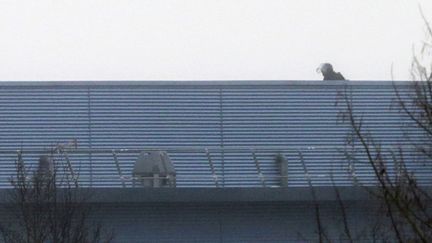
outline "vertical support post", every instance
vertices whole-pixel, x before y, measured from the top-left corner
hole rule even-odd
[[[278,153],[276,157],[276,161],[279,166],[280,174],[280,186],[283,187],[288,187],[288,161],[286,157],[281,153]]]
[[[303,155],[301,151],[299,151],[298,154],[299,154],[299,158],[304,170],[305,176],[306,179],[313,195],[315,198],[315,192],[312,184],[312,180],[307,168],[307,167],[304,160]]]
[[[122,174],[121,169],[119,164],[117,155],[115,151],[116,150],[112,150],[112,153],[114,160],[117,170],[118,173],[122,183],[122,187],[124,188],[126,187],[123,175]]]
[[[69,170],[71,174],[73,180],[76,187],[78,187],[78,180],[76,176],[69,158],[67,152],[63,150],[59,151],[62,153],[65,159]]]
[[[358,181],[356,173],[355,165],[354,161],[349,161],[349,168],[348,168],[353,181],[354,185],[358,185]]]
[[[218,178],[216,174],[214,166],[212,161],[211,156],[207,148],[206,147],[205,151],[209,164],[213,178],[215,182],[216,187],[219,187]]]
[[[156,166],[154,166],[153,169],[153,175],[151,179],[152,179],[151,183],[150,181],[151,187],[156,188],[162,187],[161,186],[161,180],[159,174],[160,176],[160,171],[158,167]]]
[[[258,160],[254,149],[252,149],[252,154],[255,164],[257,170],[258,176],[261,181],[263,187],[266,187],[266,184],[264,176],[261,170],[259,161]]]
[[[161,150],[160,157],[164,171],[165,174],[166,172],[166,178],[163,179],[169,187],[176,187],[176,176],[171,174],[168,168],[167,163],[171,163],[167,161],[165,155],[167,155],[167,154],[163,154]],[[162,184],[164,184],[163,182]]]

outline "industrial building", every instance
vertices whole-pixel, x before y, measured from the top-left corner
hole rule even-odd
[[[72,143],[73,147],[58,155],[76,177],[80,187],[90,188],[95,193],[91,203],[99,204],[97,214],[101,221],[115,230],[115,242],[314,242],[317,238],[314,205],[315,201],[319,201],[323,223],[333,240],[343,240],[341,219],[335,192],[337,187],[347,207],[348,221],[352,227],[360,232],[375,215],[376,203],[361,186],[374,186],[375,178],[367,162],[349,161],[344,153],[349,148],[350,127],[337,116],[343,108],[342,94],[350,94],[355,109],[382,146],[404,146],[406,133],[409,129],[409,119],[391,106],[395,99],[395,86],[402,91],[409,89],[410,82],[358,81],[168,81],[161,82],[116,81],[78,82],[3,82],[0,86],[0,196],[11,188],[9,179],[13,174],[17,153],[22,154],[24,163],[37,167],[40,156],[54,145]],[[431,184],[430,169],[413,154],[407,156],[420,184]]]

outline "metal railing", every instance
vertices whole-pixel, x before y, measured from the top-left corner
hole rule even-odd
[[[359,182],[366,183],[374,183],[374,177],[368,161],[349,161],[341,153],[348,148],[329,146],[299,147],[238,147],[176,147],[154,148],[102,149],[65,149],[54,151],[36,149],[30,150],[0,150],[0,184],[0,188],[10,187],[9,181],[14,175],[15,161],[7,161],[14,156],[21,157],[29,156],[30,162],[23,159],[24,166],[34,167],[38,156],[51,153],[64,168],[65,173],[69,173],[76,183],[85,187],[132,187],[135,180],[150,179],[154,177],[134,177],[131,172],[133,165],[139,153],[148,151],[166,151],[170,156],[176,169],[177,187],[256,187],[307,186],[331,186],[335,184],[345,186],[352,186]],[[282,175],[275,159],[279,153],[287,157],[288,175]],[[424,182],[432,184],[429,174],[424,174]],[[85,161],[75,162],[72,157],[79,157]],[[327,157],[318,157],[324,152]],[[166,177],[159,177],[159,179],[170,179]],[[423,180],[421,174],[419,180]]]

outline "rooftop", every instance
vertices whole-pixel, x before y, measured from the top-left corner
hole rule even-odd
[[[76,148],[68,149],[56,154],[56,159],[68,167],[82,186],[101,188],[120,188],[133,186],[132,170],[139,153],[143,151],[163,150],[169,154],[177,173],[177,188],[231,188],[235,187],[262,188],[279,188],[284,179],[287,187],[332,186],[334,182],[339,186],[354,186],[356,181],[365,184],[374,183],[370,167],[366,161],[348,161],[344,154],[349,128],[337,118],[341,108],[337,104],[338,94],[352,87],[353,101],[357,109],[389,154],[399,146],[409,146],[401,130],[409,121],[391,106],[394,96],[394,84],[403,89],[412,82],[368,81],[146,81],[74,81],[61,82],[51,81],[47,82],[2,82],[0,88],[0,166],[0,188],[10,188],[8,180],[13,172],[17,153],[22,154],[25,164],[34,168],[40,155],[46,153],[52,146],[76,140]],[[412,166],[419,171],[418,180],[428,186],[431,182],[429,168],[424,167],[417,154],[413,153],[406,157],[412,159]],[[287,159],[287,174],[282,175],[275,159],[279,153]]]

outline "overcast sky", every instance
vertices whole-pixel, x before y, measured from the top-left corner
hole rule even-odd
[[[321,62],[329,62],[349,80],[391,80],[391,65],[393,65],[395,79],[408,80],[413,45],[418,45],[425,35],[424,28],[417,4],[422,4],[425,13],[432,21],[432,0],[426,0],[263,0],[175,0],[171,1],[121,0],[28,1],[0,0],[0,80],[314,80],[322,78],[314,71]]]

